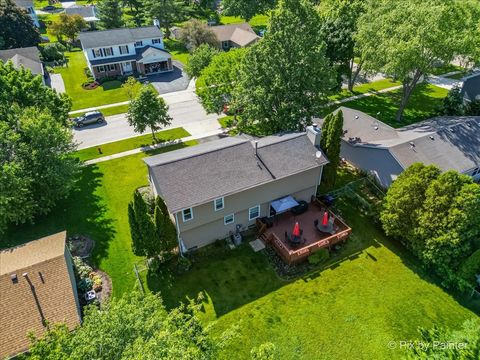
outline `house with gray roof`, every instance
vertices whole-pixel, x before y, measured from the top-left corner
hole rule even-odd
[[[90,28],[94,29],[96,27],[96,23],[101,20],[97,17],[96,7],[92,5],[88,5],[90,6],[76,6],[68,7],[64,10],[67,15],[78,15],[80,16],[89,24]]]
[[[462,79],[461,88],[461,93],[465,104],[466,103],[471,102],[476,100],[480,100],[480,73],[475,73]]]
[[[316,194],[322,175],[323,166],[327,164],[328,160],[319,148],[321,129],[310,127],[307,132],[286,134],[262,138],[255,141],[239,137],[229,137],[143,159],[147,165],[150,182],[154,193],[162,197],[177,228],[178,238],[181,250],[186,251],[207,245],[218,239],[222,239],[239,229],[243,230],[255,224],[257,218],[271,215],[271,204],[276,200],[291,196],[298,200],[310,201]]]
[[[453,170],[472,176],[475,180],[480,179],[480,139],[478,135],[480,128],[480,117],[450,117],[446,116],[433,118],[422,122],[395,129],[363,112],[345,107],[341,107],[344,118],[344,134],[342,139],[341,156],[358,168],[374,175],[382,186],[388,187],[402,171],[414,163],[419,162],[429,165],[434,164],[444,171]]]
[[[40,59],[40,52],[37,47],[33,46],[34,47],[18,48],[14,49],[0,50],[0,61],[4,62],[10,61],[16,69],[22,68],[30,70],[33,75],[41,75],[43,83],[45,79],[45,74],[43,65]]]
[[[20,8],[24,10],[30,17],[31,18],[34,25],[39,28],[41,26],[40,25],[37,14],[36,13],[34,5],[33,0],[14,0],[15,5]]]
[[[156,26],[147,26],[149,27],[128,28],[124,28],[96,31],[82,32],[79,37],[88,67],[95,79],[100,79],[105,77],[131,75],[149,75],[173,71],[172,59],[170,53],[164,49],[163,35],[160,29]]]
[[[250,46],[261,38],[255,33],[250,24],[246,23],[240,23],[236,24],[223,25],[213,26],[209,27],[215,34],[218,40],[218,47],[223,50],[228,50],[231,48],[238,48]]]

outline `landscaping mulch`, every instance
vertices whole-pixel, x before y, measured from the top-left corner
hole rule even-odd
[[[95,268],[95,272],[99,274],[101,276],[102,280],[102,290],[96,293],[97,299],[99,300],[100,304],[104,304],[106,300],[110,298],[112,291],[112,282],[110,277],[103,271]]]
[[[67,241],[69,249],[72,255],[73,256],[77,256],[83,258],[89,257],[96,243],[89,237],[85,235],[75,235],[70,237],[69,237]]]

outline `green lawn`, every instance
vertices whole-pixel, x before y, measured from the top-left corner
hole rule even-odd
[[[400,103],[402,90],[400,89],[347,102],[341,105],[360,110],[394,127],[401,127],[413,123],[418,122],[436,115],[438,111],[441,107],[444,99],[448,92],[447,90],[430,84],[420,84],[415,89],[405,110],[403,121],[400,123],[395,120],[395,116]],[[324,109],[321,115],[324,116],[339,107],[336,105]]]
[[[326,267],[291,282],[279,280],[262,253],[255,253],[246,245],[232,251],[226,251],[217,246],[212,246],[208,253],[201,249],[191,271],[182,275],[166,270],[158,276],[144,276],[146,283],[151,290],[160,292],[167,307],[174,307],[187,298],[196,298],[199,291],[205,295],[202,318],[207,323],[214,323],[213,332],[218,334],[234,325],[239,326],[235,333],[239,335],[223,350],[220,359],[249,359],[249,352],[251,348],[267,341],[273,342],[277,347],[279,359],[396,359],[405,354],[398,349],[390,350],[387,346],[389,341],[418,339],[417,327],[430,327],[434,324],[456,328],[466,319],[475,315],[438,286],[434,280],[399,246],[385,237],[372,223],[371,219],[365,217],[348,204],[340,206],[342,214],[352,228],[354,233],[340,254],[330,260]]]
[[[451,72],[458,71],[462,71],[465,69],[462,67],[457,65],[451,64],[447,64],[442,66],[434,68],[433,72],[433,75],[442,75]]]
[[[155,150],[147,154],[142,153],[89,166],[83,168],[75,191],[66,199],[60,202],[48,216],[37,218],[34,225],[24,225],[11,228],[0,241],[0,248],[5,248],[57,232],[67,230],[69,235],[80,234],[86,234],[96,241],[92,259],[94,263],[109,274],[113,281],[113,293],[115,297],[133,289],[136,281],[133,270],[133,264],[140,260],[131,252],[131,241],[127,215],[127,206],[136,188],[147,185],[147,169],[141,158],[146,156],[169,151],[196,144],[195,140]]]
[[[59,15],[58,13],[53,13],[55,14],[39,14],[38,17],[41,22],[42,20],[46,27],[42,27],[40,30],[41,35],[46,36],[49,38],[49,42],[55,42],[58,40],[56,35],[55,35],[50,31],[48,27],[50,24],[58,19]]]
[[[105,116],[109,116],[121,114],[128,112],[128,108],[129,106],[127,103],[126,105],[122,105],[99,109],[104,115]],[[86,113],[87,112],[78,112],[80,113],[75,113],[70,115],[70,117],[78,117]]]
[[[98,146],[88,148],[77,151],[76,155],[80,160],[84,161],[102,157],[150,145],[154,144],[151,133],[149,133],[144,135],[101,145],[102,154],[98,153]],[[191,135],[182,127],[160,131],[155,134],[160,143],[161,142],[169,141],[183,138]]]
[[[248,22],[252,27],[254,30],[258,32],[260,30],[266,29],[267,25],[268,25],[269,17],[268,15],[256,15]],[[220,19],[220,24],[224,24],[225,25],[230,24],[241,23],[245,22],[244,18],[232,16],[221,16]]]
[[[397,81],[393,81],[389,79],[384,79],[376,81],[367,83],[354,86],[353,91],[354,92],[350,92],[346,89],[342,89],[340,93],[330,96],[329,95],[329,99],[333,101],[342,99],[357,95],[371,92],[375,92],[400,85],[402,84]]]
[[[92,90],[83,89],[81,85],[87,80],[85,69],[87,67],[86,60],[82,51],[76,51],[65,53],[68,60],[68,66],[56,68],[54,72],[61,74],[64,82],[67,94],[72,98],[73,103],[72,110],[76,110],[120,102],[129,100],[128,96],[125,90],[121,88],[121,81],[109,81]]]
[[[177,40],[173,39],[164,39],[165,48],[172,54],[172,58],[181,62],[181,63],[186,64],[189,54],[188,50],[186,48],[183,43]]]

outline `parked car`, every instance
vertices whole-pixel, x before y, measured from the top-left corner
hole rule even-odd
[[[55,11],[57,8],[55,6],[51,5],[48,5],[44,7],[41,9],[44,11]]]
[[[81,116],[77,117],[73,119],[74,125],[76,127],[82,128],[85,124],[86,125],[97,123],[101,123],[105,121],[105,118],[103,114],[99,111],[91,111],[93,112],[88,112]]]

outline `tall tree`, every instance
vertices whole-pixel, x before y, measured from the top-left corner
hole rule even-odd
[[[154,133],[162,128],[170,124],[172,119],[168,113],[168,107],[163,98],[159,97],[154,89],[148,86],[144,86],[140,91],[135,99],[131,101],[130,105],[129,105],[127,118],[130,125],[134,127],[135,132],[143,133],[148,128],[150,128],[152,135],[154,141],[158,141]]]
[[[155,200],[154,219],[156,234],[156,236],[159,242],[162,253],[163,258],[167,258],[178,245],[176,228],[171,219],[163,199],[157,196]]]
[[[198,78],[201,74],[204,69],[210,64],[214,56],[216,56],[219,52],[219,50],[207,44],[203,44],[196,48],[193,52],[187,59],[187,63],[184,69],[188,76],[192,78],[194,77]]]
[[[195,19],[191,19],[183,25],[182,29],[180,33],[180,40],[184,43],[188,50],[192,52],[198,47],[203,44],[207,44],[213,47],[218,47],[218,40],[214,32],[204,23],[200,21]]]
[[[13,104],[17,104],[21,108],[34,107],[40,110],[48,110],[53,117],[59,122],[65,125],[68,123],[68,113],[71,108],[71,100],[66,94],[58,94],[50,88],[43,85],[41,76],[33,76],[29,70],[21,69],[16,70],[10,62],[4,64],[0,62],[0,100],[0,119],[7,116]]]
[[[122,8],[119,0],[99,0],[96,5],[98,11],[98,15],[100,20],[100,26],[105,29],[110,29],[122,27],[124,25],[123,14]]]
[[[320,17],[308,0],[281,0],[277,9],[272,13],[268,30],[263,39],[248,49],[242,68],[242,73],[235,93],[239,106],[242,110],[242,119],[247,125],[254,123],[265,133],[274,133],[282,131],[303,129],[316,116],[321,105],[325,103],[327,94],[334,84],[334,72],[325,55],[325,48],[320,25]]]
[[[182,19],[182,3],[178,0],[145,0],[144,8],[146,17],[151,24],[154,20],[158,20],[161,28],[165,29],[165,34],[167,38],[170,37],[170,30],[173,24],[174,23]]]
[[[41,111],[34,108],[21,109],[15,105],[5,117],[0,117],[0,233],[6,229],[7,225],[32,221],[38,215],[48,213],[60,199],[65,198],[74,186],[76,174],[79,170],[79,163],[73,156],[73,152],[76,148],[70,129],[57,121],[48,110]]]
[[[126,92],[129,99],[131,101],[136,98],[137,94],[138,95],[142,88],[142,84],[134,77],[130,75],[127,79],[121,86],[125,91]]]
[[[340,109],[335,115],[331,114],[325,118],[322,127],[322,132],[321,147],[330,163],[325,166],[323,174],[323,178],[327,186],[332,186],[335,184],[337,169],[340,162],[340,157],[341,139],[343,135],[343,114]]]
[[[126,360],[155,359],[215,359],[218,355],[218,350],[228,333],[217,337],[212,335],[203,326],[198,317],[199,307],[195,304],[174,309],[168,312],[159,296],[151,294],[142,295],[137,291],[133,291],[122,297],[103,305],[101,309],[95,306],[89,306],[85,308],[82,324],[70,333],[66,325],[53,325],[42,338],[36,338],[31,334],[32,344],[28,352],[20,357],[33,360],[113,359]]]
[[[374,72],[382,72],[393,78],[401,81],[403,85],[403,92],[396,117],[397,121],[402,121],[404,110],[415,87],[423,77],[430,75],[438,62],[450,63],[456,55],[469,55],[467,52],[472,50],[473,33],[478,37],[478,13],[475,8],[474,2],[462,2],[454,0],[406,0],[402,1],[384,0],[369,0],[366,12],[360,18],[358,22],[358,31],[356,37],[358,49],[364,62],[364,69]]]
[[[248,21],[256,15],[265,13],[265,12],[274,8],[277,2],[276,0],[223,0],[222,4],[224,8],[224,14],[232,16],[239,16]]]
[[[225,104],[233,105],[234,100],[232,96],[233,91],[237,83],[240,73],[240,69],[245,53],[245,49],[235,49],[228,52],[223,52],[216,55],[208,66],[203,70],[200,78],[204,86],[197,88],[197,93],[205,110],[209,113],[220,113],[224,108]]]
[[[360,16],[365,10],[365,0],[324,0],[320,2],[319,10],[322,21],[321,24],[323,33],[326,43],[326,55],[332,63],[339,65],[339,74],[346,74],[348,81],[348,89],[352,92],[356,80],[362,68],[362,60],[355,62],[355,58],[358,54],[355,50],[355,36],[357,29],[357,23]]]
[[[0,0],[0,49],[7,49],[34,46],[38,45],[41,40],[40,35],[31,18],[24,10],[16,6],[13,0]]]
[[[71,15],[64,13],[60,13],[58,19],[50,25],[50,29],[56,36],[60,38],[64,36],[68,38],[72,42],[74,42],[79,32],[87,27],[87,24],[83,17],[77,14]]]

